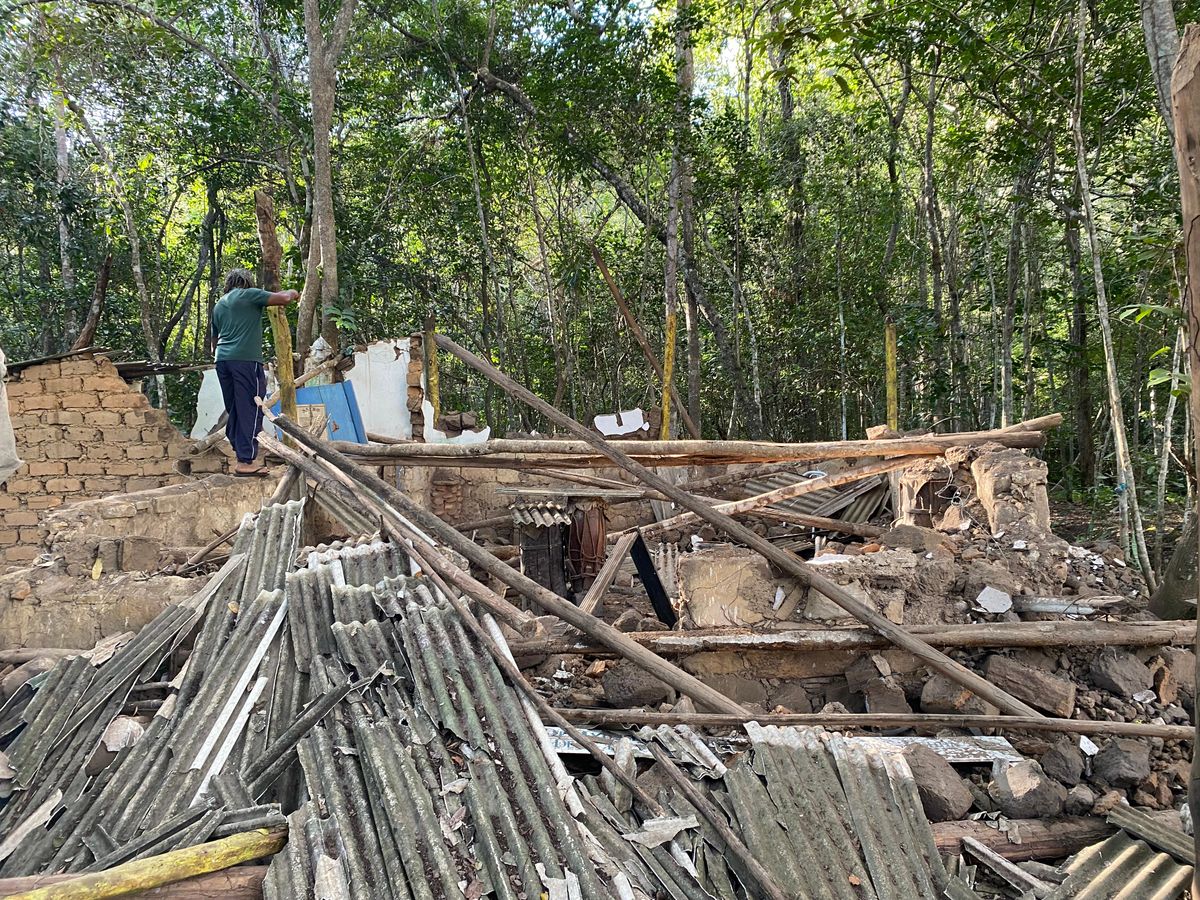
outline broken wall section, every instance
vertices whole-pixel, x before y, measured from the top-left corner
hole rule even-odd
[[[191,457],[190,445],[161,411],[151,407],[146,396],[123,380],[109,359],[73,359],[27,367],[6,384],[17,451],[25,463],[0,489],[0,564],[24,564],[36,559],[47,532],[40,521],[46,512],[74,502],[125,492],[139,491],[190,480],[177,466],[199,474],[222,471],[226,462],[221,456]]]

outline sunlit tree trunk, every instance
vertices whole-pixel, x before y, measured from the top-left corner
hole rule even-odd
[[[1116,454],[1118,502],[1121,514],[1123,547],[1134,556],[1149,586],[1153,589],[1156,585],[1156,578],[1147,552],[1134,471],[1127,441],[1119,379],[1100,250],[1093,207],[1082,120],[1083,96],[1088,14],[1087,0],[1080,0],[1077,19],[1075,94],[1071,120],[1076,158],[1076,164],[1084,210],[1084,226],[1088,239],[1095,284],[1098,318],[1105,357],[1111,424]]]
[[[1172,70],[1179,51],[1179,34],[1172,0],[1140,0],[1143,34],[1149,63],[1156,90],[1158,108],[1170,135],[1173,128],[1173,118],[1170,101]]]

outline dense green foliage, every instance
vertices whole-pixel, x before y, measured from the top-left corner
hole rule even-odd
[[[761,411],[762,436],[783,440],[839,436],[884,421],[884,320],[899,326],[902,426],[972,429],[1001,423],[1004,357],[1011,358],[1014,419],[1060,411],[1068,416],[1049,453],[1061,484],[1077,493],[1115,485],[1093,277],[1070,128],[1074,92],[1077,5],[1013,0],[695,2],[680,22],[675,5],[560,1],[491,4],[363,0],[339,63],[332,159],[341,288],[325,308],[347,344],[417,330],[432,311],[443,329],[578,416],[662,402],[657,384],[620,316],[591,254],[594,242],[662,353],[664,244],[614,191],[614,174],[662,227],[674,152],[690,158],[694,175],[695,269],[710,309],[698,326],[701,417],[705,436],[752,436],[758,416],[735,400],[738,376]],[[251,191],[266,187],[279,206],[285,238],[285,286],[302,287],[311,223],[312,138],[304,16],[296,3],[133,4],[132,0],[64,0],[5,9],[0,79],[0,345],[12,359],[59,351],[76,339],[104,254],[114,253],[112,282],[96,342],[136,359],[205,360],[204,324],[224,268],[258,262]],[[1082,122],[1130,441],[1144,497],[1152,496],[1165,434],[1181,449],[1186,403],[1166,419],[1178,325],[1178,201],[1170,137],[1159,110],[1135,0],[1095,0],[1088,8]],[[446,405],[483,409],[498,431],[544,426],[451,365],[443,375]],[[696,54],[696,84],[682,128],[676,116],[676,34],[683,27]],[[118,180],[133,210],[147,288],[138,296]],[[55,171],[55,118],[60,118],[71,149],[65,179]],[[677,383],[686,394],[687,355],[681,326]],[[1184,491],[1176,449],[1167,488]],[[1195,19],[1194,3],[1177,4],[1179,22]],[[83,115],[110,159],[85,135]]]

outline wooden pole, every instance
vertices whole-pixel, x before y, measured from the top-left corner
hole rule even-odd
[[[242,833],[218,840],[124,864],[105,871],[84,875],[43,887],[36,888],[12,895],[8,900],[99,900],[103,898],[124,897],[205,874],[228,869],[241,863],[271,856],[280,850],[287,842],[287,828],[268,831],[264,829]]]
[[[898,368],[897,363],[898,350],[897,341],[897,332],[895,324],[889,319],[885,325],[885,369],[887,413],[887,424],[892,431],[899,432]]]
[[[657,378],[666,386],[682,422],[690,435],[696,439],[702,438],[699,429],[691,417],[673,381],[664,378],[664,370],[631,308],[629,307],[598,249],[593,242],[591,246],[591,253],[621,314]]]
[[[426,396],[432,407],[432,421],[428,424],[435,429],[441,412],[440,393],[440,374],[437,347],[434,338],[436,331],[436,319],[434,314],[431,310],[426,317],[422,343],[423,358],[426,380]]]
[[[1188,355],[1193,382],[1200,376],[1200,78],[1200,26],[1193,23],[1186,27],[1173,71],[1171,99],[1174,116],[1174,147],[1180,182],[1183,239],[1186,256],[1186,274],[1183,304],[1188,330]],[[1194,822],[1200,822],[1200,757],[1196,748],[1200,745],[1200,716],[1195,716],[1196,731],[1189,785],[1189,805]],[[1200,389],[1193,383],[1189,404],[1195,445],[1193,449],[1195,462],[1200,465]],[[1200,895],[1200,876],[1193,875],[1192,896]],[[1195,855],[1200,859],[1200,826],[1195,831]],[[1200,653],[1200,641],[1195,648]],[[1200,616],[1200,602],[1196,609]]]
[[[415,525],[463,556],[471,563],[516,590],[545,611],[560,618],[707,708],[738,715],[747,714],[747,710],[724,695],[633,641],[623,632],[585,612],[527,577],[465,537],[452,526],[416,504],[373,472],[357,465],[333,448],[330,443],[310,435],[285,416],[272,416],[266,411],[268,418],[284,431],[387,503]]]
[[[1197,630],[1195,621],[1133,622],[1094,622],[1062,620],[1057,621],[947,625],[912,625],[908,629],[911,634],[921,636],[931,645],[940,648],[990,648],[999,649],[1039,647],[1154,647],[1195,644]],[[797,628],[776,632],[749,632],[730,629],[636,632],[629,637],[668,658],[704,652],[770,653],[859,652],[887,648],[887,640],[868,628]],[[519,657],[553,654],[609,655],[606,648],[562,638],[514,643],[511,650]]]
[[[263,895],[262,886],[268,867],[263,865],[243,866],[195,877],[138,893],[139,900],[235,900],[262,900]],[[37,888],[50,886],[72,880],[77,875],[35,875],[0,879],[0,898],[8,898]]]
[[[1113,735],[1176,740],[1192,740],[1192,727],[1045,717],[920,714],[851,713],[847,714],[755,714],[744,716],[698,713],[657,712],[641,709],[558,709],[559,713],[569,721],[603,727],[658,725],[737,729],[752,721],[763,725],[792,726],[818,726],[831,729],[970,728],[1098,735]]]
[[[488,363],[443,335],[437,337],[441,346],[505,390],[594,447],[620,467],[628,471],[645,484],[663,493],[734,539],[755,550],[779,569],[793,576],[803,585],[820,593],[844,610],[917,657],[928,666],[1001,709],[1013,715],[1040,716],[1037,711],[912,635],[833,581],[813,571],[798,557],[779,548],[730,517],[712,508],[706,501],[682,490],[632,459],[623,452],[549,404]]]
[[[627,556],[638,536],[635,530],[623,536],[610,551],[601,569],[579,605],[582,610],[590,614],[595,614],[609,588],[612,584],[622,563]]]
[[[291,333],[283,307],[268,307],[268,317],[272,328],[276,357],[276,373],[278,378],[281,410],[292,418],[296,417],[296,392]],[[263,259],[264,290],[276,293],[280,288],[280,269],[282,252],[277,235],[275,209],[271,196],[260,190],[255,190],[255,210],[258,232]]]
[[[940,854],[957,856],[961,851],[963,837],[970,836],[1010,861],[1041,860],[1060,860],[1107,838],[1117,829],[1102,818],[1093,816],[1011,820],[1008,831],[1001,831],[990,823],[982,821],[956,821],[932,823],[935,844]]]

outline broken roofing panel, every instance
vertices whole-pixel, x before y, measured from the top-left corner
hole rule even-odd
[[[1191,883],[1193,867],[1179,863],[1168,854],[1156,851],[1144,842],[1133,838],[1124,831],[1119,831],[1111,837],[1080,852],[1064,867],[1069,877],[1045,900],[1108,900],[1119,897],[1136,898],[1140,900],[1175,900]]]

